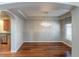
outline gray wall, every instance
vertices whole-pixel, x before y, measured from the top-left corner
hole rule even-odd
[[[16,15],[14,13],[12,17],[11,15],[12,19],[11,17],[11,52],[15,52],[19,49],[23,42],[23,22],[25,21]]]
[[[72,56],[75,57],[79,57],[79,7],[72,10]]]
[[[46,21],[52,24],[50,27],[44,27],[40,25],[42,22],[46,22],[44,21],[46,18],[32,18],[32,20],[27,20],[25,23],[25,24],[24,28],[25,26],[24,30],[25,28],[24,36],[24,42],[50,42],[57,41],[61,41],[60,30],[60,23],[58,19],[59,18],[47,18],[49,21]]]

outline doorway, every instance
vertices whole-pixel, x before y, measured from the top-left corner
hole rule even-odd
[[[5,11],[1,11],[0,20],[0,52],[3,52],[1,53],[5,52],[9,52],[10,51],[11,39],[11,26],[10,28],[11,24],[10,25],[11,21],[10,23],[10,17]]]

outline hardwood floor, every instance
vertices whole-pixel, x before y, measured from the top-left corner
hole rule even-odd
[[[0,44],[0,52],[9,51],[9,47],[8,44]]]
[[[10,56],[17,57],[64,57],[66,52],[68,51],[71,52],[71,48],[68,46],[62,43],[51,43],[45,42],[47,43],[43,42],[38,42],[40,43],[24,43],[18,51],[17,53],[12,53],[8,52],[4,53],[1,54],[0,52],[0,56],[5,56],[12,57]]]

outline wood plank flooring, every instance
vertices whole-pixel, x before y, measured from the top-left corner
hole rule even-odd
[[[67,52],[71,52],[71,48],[68,46],[64,44],[59,42],[59,43],[54,42],[56,43],[52,43],[48,42],[50,43],[46,42],[44,42],[32,43],[34,42],[30,43],[32,42],[28,43],[27,42],[25,43],[24,43],[18,51],[17,53],[9,53],[11,52],[0,53],[0,56],[2,56],[6,57],[4,56],[9,57],[64,57],[66,52],[69,51]]]

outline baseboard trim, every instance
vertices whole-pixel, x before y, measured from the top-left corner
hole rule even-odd
[[[10,51],[12,52],[10,53],[16,53],[20,48],[22,46],[24,42],[22,42],[22,43],[18,49]]]
[[[69,46],[69,47],[73,47],[71,45],[63,41],[61,42]]]
[[[29,42],[27,43],[32,42],[36,42],[34,43],[43,42],[60,42],[65,44],[70,47],[73,47],[67,43],[63,41],[24,41],[24,43]]]
[[[42,42],[60,42],[65,44],[69,46],[69,47],[73,47],[72,46],[63,41],[24,41],[20,47],[16,50],[15,51],[11,51],[12,53],[16,53],[23,44],[24,43],[29,42],[27,43],[33,42],[37,42],[35,43]]]
[[[11,53],[16,53],[18,51],[11,51]]]
[[[23,41],[26,42],[63,42],[61,41]]]

